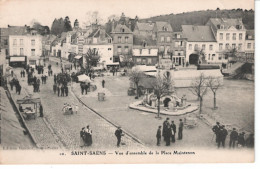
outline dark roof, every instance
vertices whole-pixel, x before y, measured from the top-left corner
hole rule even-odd
[[[152,31],[154,27],[155,24],[153,23],[141,23],[137,22],[136,24],[137,28],[141,31]]]
[[[98,29],[97,29],[93,31],[88,37],[92,37],[100,30]]]
[[[247,30],[246,33],[246,40],[254,40],[255,38],[255,31],[253,30]],[[251,39],[250,37],[251,35]]]
[[[214,35],[210,27],[211,26],[202,26],[186,25],[182,25],[183,36],[185,39],[186,37],[188,41],[195,42],[216,42]]]
[[[146,36],[138,35],[134,35],[133,38],[133,45],[143,45],[144,40],[145,41],[148,47],[149,46],[156,46],[156,40],[153,40],[152,36]]]
[[[110,33],[132,33],[132,31],[125,25],[117,24],[113,32]],[[124,32],[122,32],[122,29],[124,29]]]
[[[160,21],[161,22],[156,22],[155,24],[158,32],[159,31],[163,31],[163,27],[166,27],[168,32],[172,32],[173,31],[171,26],[168,22],[164,22]]]
[[[1,28],[1,36],[17,35],[27,35],[25,34],[29,33],[30,29],[29,31],[29,27],[25,26],[10,26],[7,28]]]

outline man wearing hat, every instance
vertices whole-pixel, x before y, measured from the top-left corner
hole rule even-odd
[[[235,145],[235,144],[238,138],[238,131],[237,133],[236,128],[233,128],[233,130],[230,135],[230,139],[229,146],[231,149],[231,145],[234,149]]]
[[[123,133],[120,126],[119,125],[116,131],[115,130],[115,135],[117,138],[117,147],[119,147],[121,142],[121,138],[123,135]]]
[[[238,137],[238,145],[242,146],[243,148],[245,145],[245,137],[244,139],[245,132],[243,132],[239,134]]]
[[[220,124],[221,123],[217,122],[216,123],[215,127],[214,125],[212,129],[216,136],[216,143],[218,143],[219,138]]]
[[[220,126],[220,128],[218,136],[219,137],[218,140],[218,149],[222,143],[223,149],[225,147],[225,143],[226,137],[228,133],[227,130],[226,130],[224,125],[222,126]]]
[[[157,146],[160,146],[161,136],[161,126],[159,126],[157,130],[156,139],[157,137]]]
[[[162,134],[164,138],[164,141],[166,141],[166,136],[168,123],[170,125],[168,116],[165,121],[163,123],[163,129],[162,133],[164,134]]]

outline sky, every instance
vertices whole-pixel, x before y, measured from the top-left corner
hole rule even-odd
[[[0,0],[0,27],[7,27],[7,24],[19,26],[31,24],[32,20],[36,20],[43,25],[51,26],[53,19],[68,16],[73,24],[75,19],[79,19],[80,27],[84,21],[89,17],[85,14],[91,11],[98,11],[102,19],[106,22],[108,17],[114,14],[120,16],[123,11],[126,16],[133,18],[137,15],[140,18],[147,18],[153,16],[168,14],[175,14],[185,12],[203,10],[211,9],[215,10],[218,6],[221,9],[235,9],[239,8],[246,9],[254,9],[254,0]]]

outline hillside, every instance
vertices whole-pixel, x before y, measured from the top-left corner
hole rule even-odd
[[[181,25],[205,25],[209,19],[210,18],[242,18],[242,20],[244,24],[247,29],[254,29],[254,10],[253,10],[231,9],[233,10],[215,10],[199,11],[189,12],[177,14],[162,15],[144,19],[139,20],[142,21],[154,21],[152,22],[159,21],[167,21],[171,24],[174,31],[180,31],[181,29]]]

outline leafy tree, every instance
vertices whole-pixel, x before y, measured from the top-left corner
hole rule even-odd
[[[31,24],[33,29],[35,29],[38,33],[42,35],[46,35],[50,33],[50,30],[48,26],[44,26],[40,24],[42,23],[40,23],[36,20],[34,20],[36,19],[32,20]]]
[[[198,63],[196,64],[200,64],[204,62],[202,61],[205,61],[205,53],[204,49],[200,48],[199,48],[195,49],[195,50],[199,57],[198,59]]]
[[[131,81],[135,84],[136,88],[136,94],[137,94],[136,98],[140,97],[138,95],[138,89],[140,80],[144,77],[144,73],[140,70],[138,68],[134,67],[129,73],[129,75],[130,81]]]
[[[88,26],[94,24],[100,25],[101,24],[104,22],[100,15],[98,11],[89,11],[91,12],[87,12],[85,16],[86,20],[85,18],[85,22],[83,22],[84,27],[85,26]]]
[[[212,77],[209,77],[207,83],[207,85],[213,93],[214,97],[214,105],[213,109],[217,109],[216,102],[216,93],[219,88],[222,84],[221,79]]]
[[[86,54],[83,54],[83,55],[86,60],[86,73],[90,72],[90,70],[91,70],[93,66],[97,66],[98,61],[99,63],[100,58],[99,51],[94,48],[94,49],[89,48]]]
[[[64,27],[63,31],[65,32],[72,31],[72,28],[70,20],[68,16],[66,16],[64,22]]]
[[[192,93],[193,94],[198,97],[200,103],[199,106],[199,112],[202,113],[202,110],[203,98],[207,91],[208,87],[207,80],[203,73],[201,73],[199,77],[196,78],[192,81],[191,86],[189,89]]]
[[[154,94],[156,95],[158,103],[157,106],[157,110],[158,110],[157,114],[157,118],[161,117],[160,116],[160,99],[164,96],[171,93],[173,91],[172,86],[173,88],[173,81],[172,81],[170,76],[166,74],[161,75],[159,72],[156,77],[156,79],[152,84],[154,90]]]
[[[57,19],[55,17],[55,19],[52,24],[51,29],[51,33],[55,35],[61,35],[62,31],[63,33],[64,26],[64,22],[63,18]]]
[[[228,49],[224,54],[228,59],[228,65],[231,63],[236,62],[238,58],[237,55],[238,53],[237,48],[230,48],[232,49]]]

